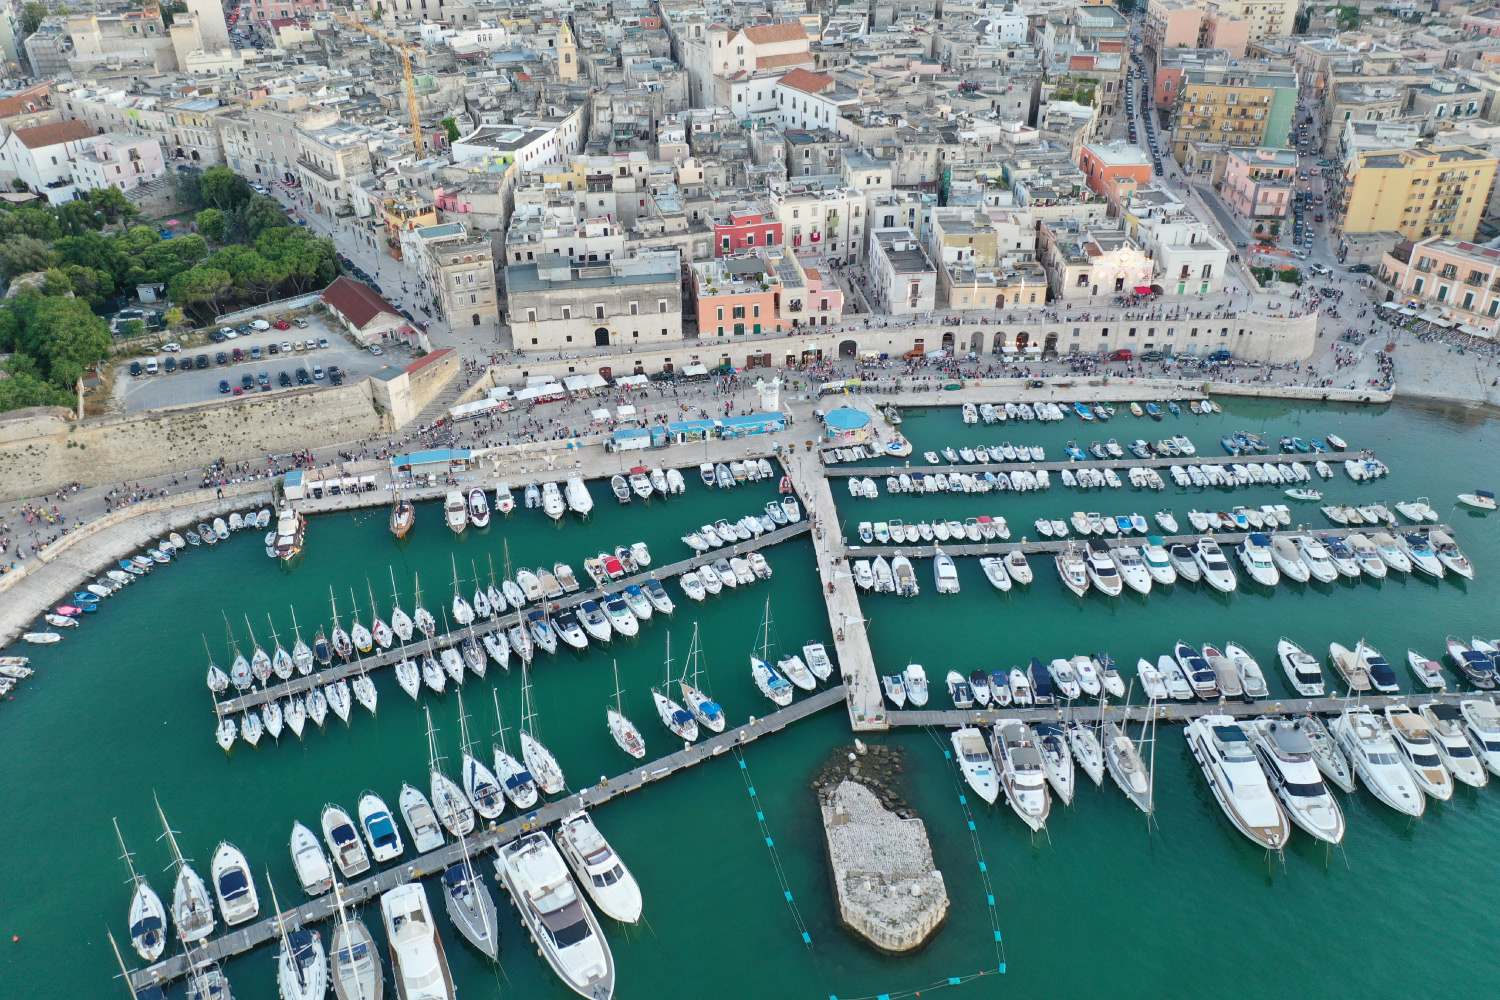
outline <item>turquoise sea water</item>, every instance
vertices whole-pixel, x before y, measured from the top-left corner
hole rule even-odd
[[[421,712],[382,670],[378,718],[355,706],[351,722],[224,755],[214,744],[203,642],[226,664],[225,619],[244,642],[246,613],[261,643],[269,642],[268,613],[286,640],[294,606],[305,636],[328,620],[331,585],[347,627],[351,585],[367,625],[366,578],[387,615],[392,566],[409,612],[414,571],[433,612],[451,602],[454,556],[464,578],[509,554],[516,565],[581,561],[604,547],[646,540],[659,565],[687,554],[678,536],[707,520],[760,510],[773,486],[710,493],[691,476],[686,497],[620,509],[597,482],[594,520],[555,528],[532,510],[455,541],[431,504],[404,545],[390,539],[383,511],[315,518],[302,565],[283,574],[249,534],[187,556],[123,592],[61,645],[32,651],[37,673],[0,712],[3,920],[0,925],[0,976],[6,997],[122,996],[103,930],[124,942],[128,894],[109,818],[116,816],[140,867],[165,897],[172,885],[151,799],[153,789],[202,873],[219,839],[231,840],[250,857],[268,910],[267,872],[285,905],[300,896],[285,845],[294,819],[314,825],[325,801],[351,808],[366,787],[393,801],[403,780],[426,787],[426,744]],[[1228,825],[1188,758],[1178,729],[1164,727],[1156,756],[1158,812],[1154,831],[1109,783],[1054,812],[1047,836],[1033,839],[1003,804],[975,812],[977,840],[993,884],[1007,970],[954,987],[949,996],[1072,995],[1105,988],[1122,997],[1219,997],[1251,968],[1301,995],[1486,994],[1490,983],[1486,955],[1500,928],[1485,889],[1499,872],[1500,789],[1463,790],[1412,824],[1360,793],[1342,797],[1350,833],[1332,853],[1298,832],[1284,859],[1268,858]],[[937,597],[921,563],[922,597],[865,601],[878,663],[889,672],[916,658],[932,675],[1108,649],[1129,673],[1137,657],[1164,652],[1174,640],[1245,643],[1281,691],[1273,644],[1284,633],[1316,652],[1365,637],[1403,670],[1408,645],[1437,657],[1445,634],[1497,633],[1495,520],[1451,509],[1454,494],[1485,486],[1496,464],[1495,423],[1471,409],[1309,407],[1245,399],[1215,417],[996,427],[963,427],[955,409],[910,410],[904,427],[917,449],[993,441],[1043,443],[1056,456],[1065,440],[1186,433],[1209,455],[1227,429],[1320,436],[1332,430],[1390,464],[1390,479],[1358,486],[1341,473],[1325,487],[1331,500],[1433,498],[1478,569],[1473,584],[1403,579],[1214,596],[1182,586],[1141,599],[1071,598],[1041,558],[1031,587],[1002,596],[986,584],[973,559],[959,560],[962,594]],[[985,893],[943,737],[912,729],[883,737],[908,749],[904,792],[925,820],[953,902],[947,927],[918,956],[877,956],[838,929],[810,778],[830,750],[849,741],[846,715],[837,707],[750,747],[744,758],[811,944],[805,946],[786,902],[737,763],[728,755],[598,809],[595,817],[643,886],[646,919],[634,928],[605,924],[618,967],[618,996],[864,997],[919,988],[998,966]],[[767,710],[746,668],[767,595],[782,648],[830,638],[806,539],[767,551],[775,577],[645,625],[638,639],[540,662],[533,676],[541,731],[576,787],[627,767],[603,726],[617,658],[627,706],[656,758],[672,749],[672,737],[655,721],[648,688],[662,679],[667,628],[678,668],[697,620],[713,691],[734,721]],[[836,489],[850,534],[857,520],[1005,514],[1017,538],[1042,514],[1151,512],[1278,501],[1275,489],[1108,491],[1086,498],[1057,486],[1048,494],[850,500]],[[439,916],[460,996],[571,997],[535,955],[499,887],[502,951],[498,966],[474,954]],[[472,736],[489,746],[497,689],[508,726],[519,720],[520,675],[494,669],[463,688]],[[229,963],[236,997],[275,998],[272,948]],[[458,756],[457,696],[425,696],[450,759]],[[1417,959],[1410,944],[1437,936],[1460,962]],[[377,911],[362,916],[382,942]],[[1307,504],[1306,523],[1327,523]]]

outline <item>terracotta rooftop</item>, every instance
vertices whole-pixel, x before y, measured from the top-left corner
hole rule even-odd
[[[801,23],[796,21],[772,25],[759,25],[746,28],[742,32],[744,36],[757,44],[765,44],[779,42],[793,41],[806,38],[806,33]]]
[[[834,83],[833,77],[815,73],[799,67],[793,69],[780,79],[780,83],[810,94],[820,93]]]
[[[362,329],[381,313],[401,316],[392,305],[367,285],[345,276],[340,276],[323,291],[322,300],[357,328]]]
[[[81,120],[71,120],[63,122],[15,130],[13,134],[28,148],[35,149],[93,137],[99,133]]]

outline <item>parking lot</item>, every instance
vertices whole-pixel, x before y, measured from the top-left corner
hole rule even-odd
[[[123,362],[116,372],[114,399],[125,411],[137,411],[230,398],[238,387],[243,394],[289,391],[300,387],[297,370],[304,369],[308,385],[323,387],[332,384],[328,374],[331,365],[341,369],[345,383],[358,381],[388,362],[403,365],[410,361],[405,352],[376,356],[354,344],[342,331],[334,328],[320,315],[307,316],[309,327],[253,332],[215,343],[188,348],[173,355],[157,352],[158,374],[130,376],[130,361]],[[186,356],[194,361],[192,370],[164,371],[165,359],[171,355],[178,364]],[[306,349],[305,344],[310,338],[316,345],[322,337],[329,346]],[[300,342],[305,346],[302,351],[282,349]],[[259,377],[265,372],[269,388],[262,389]],[[207,369],[198,368],[199,357],[207,359]],[[252,379],[249,389],[242,385],[246,374]],[[244,358],[235,362],[233,351],[239,350]],[[221,392],[221,382],[227,382],[230,392]],[[135,359],[144,367],[148,358]],[[321,369],[324,377],[316,379],[317,369]],[[260,358],[251,356],[258,347]],[[283,372],[289,385],[282,385]]]

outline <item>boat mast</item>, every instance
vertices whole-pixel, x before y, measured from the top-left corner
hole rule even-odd
[[[175,839],[175,832],[170,827],[166,820],[157,795],[153,791],[153,797],[157,810],[165,831],[163,836],[168,842],[171,849],[175,865],[180,871],[187,863],[182,854]]]
[[[267,881],[276,914],[277,923],[282,942],[283,949],[290,955],[299,985],[304,985],[302,968],[290,946],[279,906],[277,901],[273,883],[267,871]]]
[[[253,634],[253,629],[250,624],[247,613],[245,617],[247,628],[247,633],[249,636],[253,648],[259,648],[258,643]]]
[[[502,752],[507,752],[504,736],[505,729],[498,702],[498,688],[492,688],[492,693],[494,700],[494,704],[498,730],[497,735],[499,739],[499,747]],[[617,669],[616,671],[616,677],[618,682]]]
[[[372,619],[378,618],[378,612],[373,595],[373,588],[367,576],[367,592],[371,601]]]
[[[529,672],[528,666],[523,657],[522,663],[523,683],[522,695],[523,703],[523,721],[522,728],[523,732],[535,738],[535,733],[532,718],[530,695]]]
[[[469,734],[467,729],[466,716],[462,700],[461,689],[456,692],[458,700],[461,744],[461,751],[465,754],[471,755]]]
[[[616,693],[617,710],[623,718],[622,691],[619,680],[617,659],[612,660],[615,681],[616,685]]]
[[[424,711],[426,718],[429,747],[429,764],[430,772],[435,773],[439,772],[439,757],[435,733],[430,715],[430,708],[424,707]]]
[[[136,1000],[137,994],[130,980],[130,973],[125,965],[122,954],[110,931],[106,927],[106,933],[120,969],[121,977],[126,985],[132,1000]]]
[[[490,572],[490,583],[491,587],[495,587],[495,573],[493,565],[493,559],[492,554],[487,554]]]
[[[332,610],[333,623],[336,630],[340,627],[339,622],[339,618],[336,607],[336,599],[335,599],[332,586],[330,586],[330,598]]]
[[[399,607],[399,594],[395,579],[393,566],[388,565],[393,591],[393,607]]]
[[[295,608],[289,605],[293,619],[294,631],[297,643],[301,643],[302,641],[300,637],[300,630],[298,627],[295,616]]]
[[[124,844],[123,837],[119,828],[117,818],[111,818],[122,850],[122,858],[126,863],[130,873],[129,883],[138,887],[143,880],[134,868],[133,863],[133,855]]]
[[[339,916],[340,927],[345,945],[349,949],[350,961],[351,965],[354,960],[351,936],[345,906],[342,897],[340,884],[335,878],[334,883],[334,894]],[[363,984],[361,978],[357,974],[353,977],[357,997],[363,1000]],[[337,951],[333,958],[333,964],[336,970],[338,963]]]

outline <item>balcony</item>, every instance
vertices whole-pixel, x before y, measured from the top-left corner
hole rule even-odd
[[[319,177],[330,183],[337,183],[340,178],[315,162],[304,157],[298,157],[296,161],[297,165],[310,171]]]

